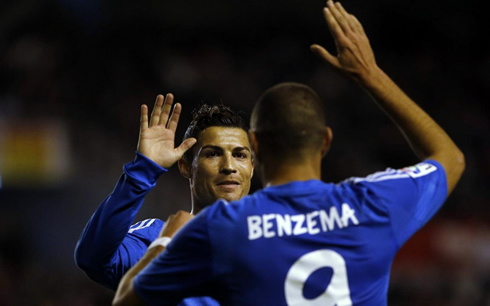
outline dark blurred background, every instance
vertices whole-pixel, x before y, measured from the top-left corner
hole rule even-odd
[[[333,146],[323,165],[323,180],[337,182],[351,176],[361,176],[390,167],[396,168],[415,164],[417,160],[399,131],[356,84],[335,74],[310,54],[309,45],[318,42],[334,52],[335,48],[321,13],[324,2],[319,0],[249,1],[224,0],[208,1],[182,0],[178,1],[4,0],[0,4],[0,305],[105,305],[110,303],[113,293],[92,282],[74,264],[73,251],[80,232],[98,205],[112,190],[125,164],[133,159],[138,137],[140,104],[152,105],[157,94],[171,92],[184,107],[178,134],[180,140],[190,119],[190,111],[202,103],[222,102],[245,112],[247,120],[254,103],[263,91],[278,82],[293,81],[309,84],[324,100],[328,123],[335,133]],[[342,4],[361,20],[370,39],[379,65],[444,128],[465,153],[467,168],[461,182],[436,217],[403,247],[393,267],[389,295],[390,305],[490,305],[490,169],[489,116],[490,62],[488,14],[477,1],[372,1],[346,0]],[[137,219],[156,217],[163,219],[178,209],[190,210],[189,186],[174,167],[160,179],[158,186],[150,193]],[[254,178],[253,191],[260,187],[260,182]]]

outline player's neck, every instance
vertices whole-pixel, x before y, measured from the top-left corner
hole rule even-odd
[[[304,163],[277,163],[274,165],[269,164],[261,167],[261,174],[262,182],[264,187],[286,184],[295,181],[306,181],[315,179],[317,180],[321,179],[321,157]]]

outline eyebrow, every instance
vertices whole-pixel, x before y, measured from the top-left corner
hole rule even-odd
[[[209,148],[211,149],[223,151],[223,148],[219,146],[215,145],[205,145],[207,146],[203,146],[200,151],[202,151]],[[233,151],[241,151],[245,150],[251,152],[251,150],[247,147],[243,146],[239,146],[234,148],[233,147]]]

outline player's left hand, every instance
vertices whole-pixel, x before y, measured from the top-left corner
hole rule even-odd
[[[176,214],[170,215],[162,229],[160,233],[159,237],[173,237],[178,230],[184,225],[191,220],[194,216],[189,213],[190,212],[182,211],[178,211]]]
[[[367,36],[361,24],[355,16],[347,12],[339,2],[334,3],[332,0],[328,0],[323,12],[328,26],[337,46],[337,56],[334,56],[321,46],[316,44],[312,45],[310,48],[318,57],[328,63],[337,71],[347,75],[358,81],[368,78],[379,69],[375,61],[375,58]]]

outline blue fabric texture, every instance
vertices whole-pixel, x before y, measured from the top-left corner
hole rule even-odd
[[[166,250],[136,277],[133,284],[137,294],[150,305],[170,305],[186,297],[205,294],[212,297],[224,305],[308,305],[315,303],[326,305],[386,305],[390,269],[394,256],[403,243],[427,222],[441,207],[447,196],[447,186],[445,172],[441,165],[434,161],[425,161],[414,166],[398,170],[390,169],[362,178],[352,178],[338,184],[330,184],[315,180],[268,187],[236,202],[228,203],[222,200],[207,208],[184,227],[168,246]]]

